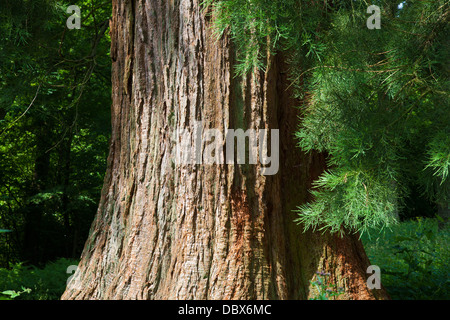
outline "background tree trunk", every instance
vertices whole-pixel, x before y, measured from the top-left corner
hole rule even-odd
[[[112,139],[108,167],[98,211],[78,269],[62,298],[67,299],[304,299],[313,294],[309,282],[318,270],[330,271],[332,280],[346,290],[344,298],[387,298],[384,290],[369,290],[366,285],[368,260],[358,238],[306,233],[291,221],[296,217],[292,210],[308,199],[308,188],[325,166],[323,155],[304,155],[296,145],[293,134],[298,124],[298,102],[292,99],[282,55],[268,57],[266,72],[256,72],[244,78],[234,77],[235,56],[232,44],[226,35],[219,40],[212,34],[210,18],[205,16],[197,0],[182,0],[122,1],[114,0],[111,26],[113,73]],[[203,129],[217,128],[223,132],[228,128],[280,129],[280,168],[278,174],[271,176],[260,175],[260,165],[175,165],[175,129],[193,130],[194,121],[202,121]]]
[[[46,151],[50,148],[49,136],[51,136],[48,124],[44,123],[35,131],[36,137],[36,157],[34,163],[32,184],[28,188],[29,199],[24,214],[24,223],[23,256],[27,262],[34,265],[38,265],[42,260],[45,253],[42,249],[42,236],[41,225],[44,215],[45,208],[42,202],[32,199],[44,191],[48,187],[50,162],[50,153]]]

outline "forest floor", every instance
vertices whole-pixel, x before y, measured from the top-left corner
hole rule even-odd
[[[450,253],[448,249],[450,242],[450,223],[439,227],[439,219],[419,218],[400,223],[392,228],[381,231],[373,231],[362,236],[362,240],[371,263],[380,267],[381,271],[381,281],[393,300],[447,300],[450,296],[449,264],[450,260]],[[64,291],[68,279],[73,273],[78,261],[71,259],[62,258],[55,261],[47,263],[43,269],[18,263],[11,265],[10,269],[0,268],[0,294],[0,300],[16,299],[31,300],[58,300]]]

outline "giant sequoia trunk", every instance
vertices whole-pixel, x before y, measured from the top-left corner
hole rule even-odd
[[[108,167],[98,212],[85,247],[79,267],[62,298],[67,299],[305,299],[312,295],[309,282],[318,270],[330,271],[332,280],[345,289],[344,298],[386,298],[384,290],[369,290],[366,285],[368,260],[360,242],[354,236],[342,237],[304,232],[292,221],[295,217],[292,210],[307,199],[311,182],[325,168],[322,155],[305,155],[295,145],[293,133],[298,125],[298,102],[291,98],[282,55],[270,56],[267,61],[267,69],[242,78],[234,77],[235,56],[232,43],[226,35],[217,41],[211,30],[211,21],[202,11],[198,0],[114,0],[111,26],[113,73],[112,137]],[[184,164],[175,162],[177,130],[182,129],[192,132],[196,122],[201,121],[203,129],[216,128],[223,132],[229,128],[279,129],[279,172],[274,175],[261,175],[261,164]]]

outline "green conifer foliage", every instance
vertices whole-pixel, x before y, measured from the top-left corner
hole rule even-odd
[[[410,185],[417,185],[428,199],[442,205],[448,204],[450,194],[448,173],[450,165],[449,44],[449,2],[442,0],[427,1],[411,0],[403,1],[383,0],[370,2],[365,1],[245,0],[208,1],[204,3],[215,19],[215,27],[219,37],[227,28],[236,44],[239,64],[236,75],[264,68],[266,52],[284,52],[289,58],[292,85],[301,101],[302,116],[296,136],[300,147],[306,151],[317,150],[328,154],[328,169],[318,179],[312,192],[315,200],[298,208],[298,221],[305,229],[316,228],[333,232],[363,232],[374,226],[388,226],[396,222],[396,218],[410,192]],[[366,10],[372,3],[381,9],[381,29],[368,29],[366,22],[370,15]]]

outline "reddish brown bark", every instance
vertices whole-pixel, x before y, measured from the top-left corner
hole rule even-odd
[[[289,90],[282,56],[268,57],[266,72],[256,72],[244,78],[235,78],[233,72],[235,64],[233,46],[227,36],[217,40],[212,33],[210,18],[206,17],[196,0],[117,1],[113,2],[113,17],[111,26],[113,71],[112,139],[108,167],[99,208],[78,269],[62,298],[67,299],[305,299],[312,295],[309,282],[317,270],[332,272],[332,278],[346,290],[345,298],[386,298],[385,290],[373,291],[367,290],[365,270],[369,263],[361,243],[354,237],[339,238],[334,236],[302,232],[301,228],[293,223],[295,216],[292,210],[307,200],[310,183],[324,168],[324,159],[319,155],[305,155],[296,147],[293,133],[298,125],[298,110]],[[228,128],[280,129],[280,170],[273,176],[261,176],[260,165],[186,165],[174,163],[175,142],[173,138],[178,127],[192,130],[194,121],[202,121],[204,128],[217,128],[223,131]]]

